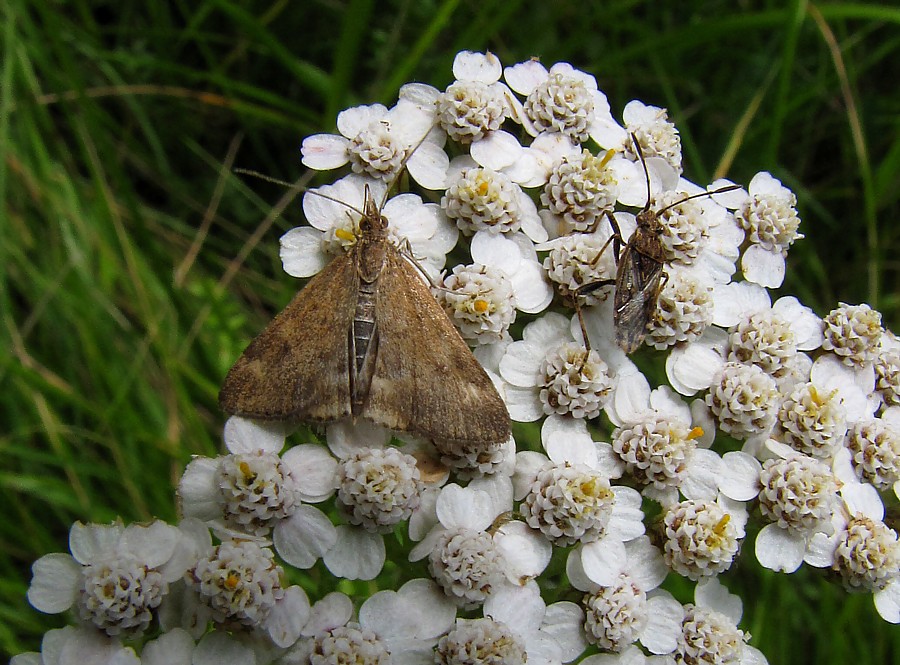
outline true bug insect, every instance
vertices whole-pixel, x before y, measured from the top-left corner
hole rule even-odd
[[[612,284],[615,284],[614,307],[614,322],[616,342],[625,353],[630,354],[639,348],[646,335],[648,325],[652,322],[656,312],[658,298],[667,278],[664,268],[667,258],[661,237],[666,229],[660,217],[665,211],[686,201],[738,189],[740,185],[730,185],[713,191],[700,193],[685,197],[659,210],[651,210],[650,176],[640,145],[633,134],[632,141],[644,170],[647,186],[647,201],[644,207],[636,216],[636,228],[626,243],[622,237],[620,228],[612,212],[605,213],[614,232],[611,238],[617,267],[615,280],[603,280],[587,284],[578,289],[578,296]],[[609,243],[601,249],[601,255]]]

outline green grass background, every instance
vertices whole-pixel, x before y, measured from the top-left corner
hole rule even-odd
[[[759,170],[769,170],[797,193],[806,239],[793,246],[784,288],[823,315],[839,302],[868,302],[883,311],[886,325],[900,330],[898,283],[900,164],[900,10],[879,3],[702,1],[672,3],[492,0],[369,0],[108,2],[0,0],[0,395],[0,657],[37,647],[42,632],[62,622],[32,610],[25,599],[32,561],[48,552],[63,551],[72,521],[176,519],[172,490],[191,454],[216,454],[223,418],[215,406],[218,384],[241,349],[298,288],[280,269],[276,239],[302,220],[298,199],[268,183],[234,176],[231,169],[241,166],[291,181],[303,175],[298,146],[305,135],[332,130],[338,110],[361,103],[394,103],[399,85],[414,79],[442,87],[452,81],[451,62],[458,49],[492,50],[508,65],[537,55],[547,65],[564,60],[595,75],[617,115],[631,98],[668,108],[682,134],[687,176],[702,184],[722,174],[745,184]],[[758,570],[749,551],[724,580],[745,599],[745,624],[772,663],[888,663],[900,652],[900,630],[880,620],[868,595],[850,597],[809,570],[788,577]],[[305,583],[313,593],[322,578],[315,570]]]

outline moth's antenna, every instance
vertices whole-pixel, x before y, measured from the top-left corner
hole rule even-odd
[[[246,175],[288,188],[294,188],[302,190],[307,190],[304,186],[289,182],[269,176],[255,170],[240,168],[235,168],[234,172],[238,174]]]
[[[317,196],[342,205],[363,217],[366,213],[352,205],[330,196],[297,184],[281,180],[250,169],[236,168],[233,172],[257,178],[269,182]],[[420,140],[408,150],[404,156],[396,172],[387,186],[378,207],[379,214],[387,201],[389,195],[403,173],[410,158],[426,140],[434,127],[433,124]]]
[[[356,207],[334,197],[319,192],[302,185],[296,183],[292,183],[272,177],[250,169],[237,168],[233,171],[240,174],[247,175],[275,184],[316,196],[343,205],[361,216],[365,216],[365,213]],[[311,179],[311,171],[300,180],[307,180]]]
[[[435,125],[432,125],[419,141],[409,149],[403,158],[395,174],[386,188],[381,202],[378,207],[379,212],[383,209],[390,193],[397,183],[403,173],[410,158],[427,139]]]

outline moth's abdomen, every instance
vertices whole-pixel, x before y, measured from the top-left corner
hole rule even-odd
[[[367,398],[372,379],[377,348],[377,333],[375,320],[377,281],[369,283],[361,281],[359,287],[353,322],[348,335],[348,340],[352,364],[349,370],[350,376],[351,402],[353,416],[359,415]]]

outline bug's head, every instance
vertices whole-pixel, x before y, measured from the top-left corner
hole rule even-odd
[[[647,205],[639,212],[635,215],[637,227],[644,232],[654,234],[658,236],[664,232],[665,228],[660,216],[657,212],[651,209],[650,204],[650,200],[648,200]]]

